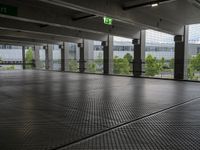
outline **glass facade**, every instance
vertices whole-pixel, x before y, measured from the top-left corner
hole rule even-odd
[[[45,50],[43,46],[41,46],[39,50],[39,58],[40,64],[39,69],[45,69],[46,65],[45,60],[46,59],[45,54]]]
[[[66,70],[66,71],[77,72],[78,72],[79,65],[78,60],[79,62],[79,49],[77,44],[75,43],[69,43],[68,42],[67,47],[69,50],[69,56],[67,60],[66,59],[66,64],[64,64],[68,66]]]
[[[91,73],[98,73],[102,74],[103,72],[103,46],[101,45],[101,41],[95,41],[89,40],[89,43],[86,44],[89,44],[85,47],[89,48],[87,50],[87,54],[86,58],[87,56],[86,65],[86,72]]]
[[[34,57],[33,59],[34,55],[33,48],[31,47],[29,47],[25,49],[25,64],[26,62],[25,68],[28,69],[33,69],[34,67],[33,65],[34,61]]]
[[[145,58],[144,63],[145,61],[145,66],[144,70],[145,70],[144,76],[150,77],[165,78],[173,78],[174,72],[174,36],[169,34],[164,33],[152,30],[146,30],[145,49]]]
[[[187,64],[187,79],[190,80],[200,80],[200,24],[189,25],[189,34],[188,45],[188,49],[187,54],[188,54],[186,62]]]
[[[146,30],[145,47],[145,56],[143,62],[145,62],[143,75],[147,77],[168,78],[173,78],[174,74],[174,36],[169,34],[164,33],[152,30]],[[132,43],[132,39],[125,38],[123,37],[113,36],[113,60],[112,64],[113,74],[122,75],[132,75],[132,63],[134,59],[134,46]],[[187,65],[187,74],[186,78],[189,80],[200,80],[200,24],[196,24],[192,25],[189,25],[189,35],[188,40],[187,59],[185,60]],[[85,55],[85,64],[86,72],[93,73],[103,73],[103,48],[100,41],[87,40],[85,46],[86,50]],[[22,61],[22,46],[4,45],[0,45],[0,61]],[[66,62],[66,71],[79,72],[79,66],[80,50],[77,45],[77,43],[68,43],[69,54],[68,54]],[[52,60],[53,66],[53,70],[61,70],[61,51],[58,45],[53,45]],[[39,52],[40,69],[45,69],[45,51],[41,45]],[[26,48],[26,63],[31,63],[33,58],[34,52],[32,48]],[[12,65],[10,66],[1,64],[0,67],[1,70],[11,69],[22,69],[22,65]],[[33,69],[29,65],[27,69]]]
[[[22,60],[22,47],[20,46],[4,45],[0,45],[0,63],[2,62],[2,64],[0,64],[0,71],[1,70],[15,70],[22,69],[22,65],[4,65],[3,62],[9,62],[14,61],[18,62],[17,61],[21,62]]]
[[[132,43],[132,39],[125,38],[116,36],[114,36],[113,39],[113,74],[120,75],[132,75],[132,65],[134,54],[134,45]]]
[[[60,71],[61,69],[61,48],[60,50],[59,45],[53,45],[53,70],[55,70]]]

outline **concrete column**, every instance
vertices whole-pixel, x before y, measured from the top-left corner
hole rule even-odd
[[[184,68],[185,60],[184,62],[185,52],[185,44],[184,39],[182,35],[177,35],[174,37],[175,45],[175,58],[174,62],[175,60],[174,65],[175,63],[174,70],[174,79],[179,80],[183,80],[184,78]]]
[[[45,51],[45,69],[48,70],[49,68],[49,59],[48,50],[48,46],[44,46],[43,48]]]
[[[133,69],[133,73],[134,77],[140,77],[142,74],[142,66],[141,51],[141,44],[139,39],[135,39],[133,40],[134,48],[134,54]]]
[[[93,43],[93,41],[91,40],[85,40],[84,38],[83,43],[79,43],[78,46],[80,48],[79,57],[80,55],[79,64],[79,71],[82,73],[84,73],[86,69],[86,62],[90,63],[88,62],[92,60],[93,60],[94,56]]]
[[[40,53],[39,55],[40,46],[34,46],[34,57],[35,69],[40,69]]]
[[[80,49],[80,53],[79,66],[79,71],[80,73],[84,73],[85,71],[85,59],[84,46],[84,40],[83,43],[79,43],[78,46]]]
[[[24,46],[22,46],[22,65],[23,69],[26,69],[26,64],[25,55],[25,51],[26,47]]]
[[[144,67],[145,57],[145,45],[146,35],[145,31],[141,31],[140,35],[140,39],[135,39],[133,40],[134,48],[134,54],[133,69],[133,74],[135,77],[139,77],[143,75],[141,74],[145,71],[143,71],[145,66]]]
[[[103,41],[102,43],[103,49],[103,62],[104,74],[112,74],[113,72],[113,36],[109,35],[108,38],[108,40],[107,41]]]
[[[61,51],[61,71],[63,71],[64,73],[65,69],[65,52],[64,43],[60,45],[59,46],[59,47]]]
[[[188,78],[188,68],[189,54],[189,42],[188,44],[189,40],[189,25],[187,25],[185,26],[184,35],[185,38],[184,39],[185,44],[184,42],[185,46],[184,53],[185,51],[184,59],[184,63],[185,61],[184,66],[184,79],[187,80]]]
[[[46,70],[53,70],[53,45],[48,45],[44,47],[45,49],[45,61],[46,65],[45,66]]]

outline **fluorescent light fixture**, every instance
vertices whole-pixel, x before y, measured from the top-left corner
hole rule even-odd
[[[154,7],[157,7],[158,5],[158,3],[155,3],[150,6]]]

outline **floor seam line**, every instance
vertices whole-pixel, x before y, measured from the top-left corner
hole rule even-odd
[[[124,123],[118,125],[104,130],[98,132],[91,135],[89,135],[85,137],[81,138],[83,139],[76,140],[72,142],[65,145],[62,145],[58,147],[51,149],[52,150],[58,150],[64,148],[71,147],[69,146],[75,145],[83,141],[94,138],[95,137],[96,137],[109,132],[122,127],[125,126],[129,125],[130,124],[153,116],[170,110],[184,105],[192,102],[200,100],[200,97],[196,97],[196,98],[191,99],[183,102],[163,109],[149,114],[138,118]]]

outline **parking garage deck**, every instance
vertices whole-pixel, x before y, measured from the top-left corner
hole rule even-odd
[[[45,149],[50,150],[81,149],[115,149],[170,150],[183,150],[187,149],[189,150],[200,149],[200,83],[177,81],[148,79],[125,77],[108,76],[44,71],[2,71],[0,74],[0,149],[5,150],[41,150]]]

